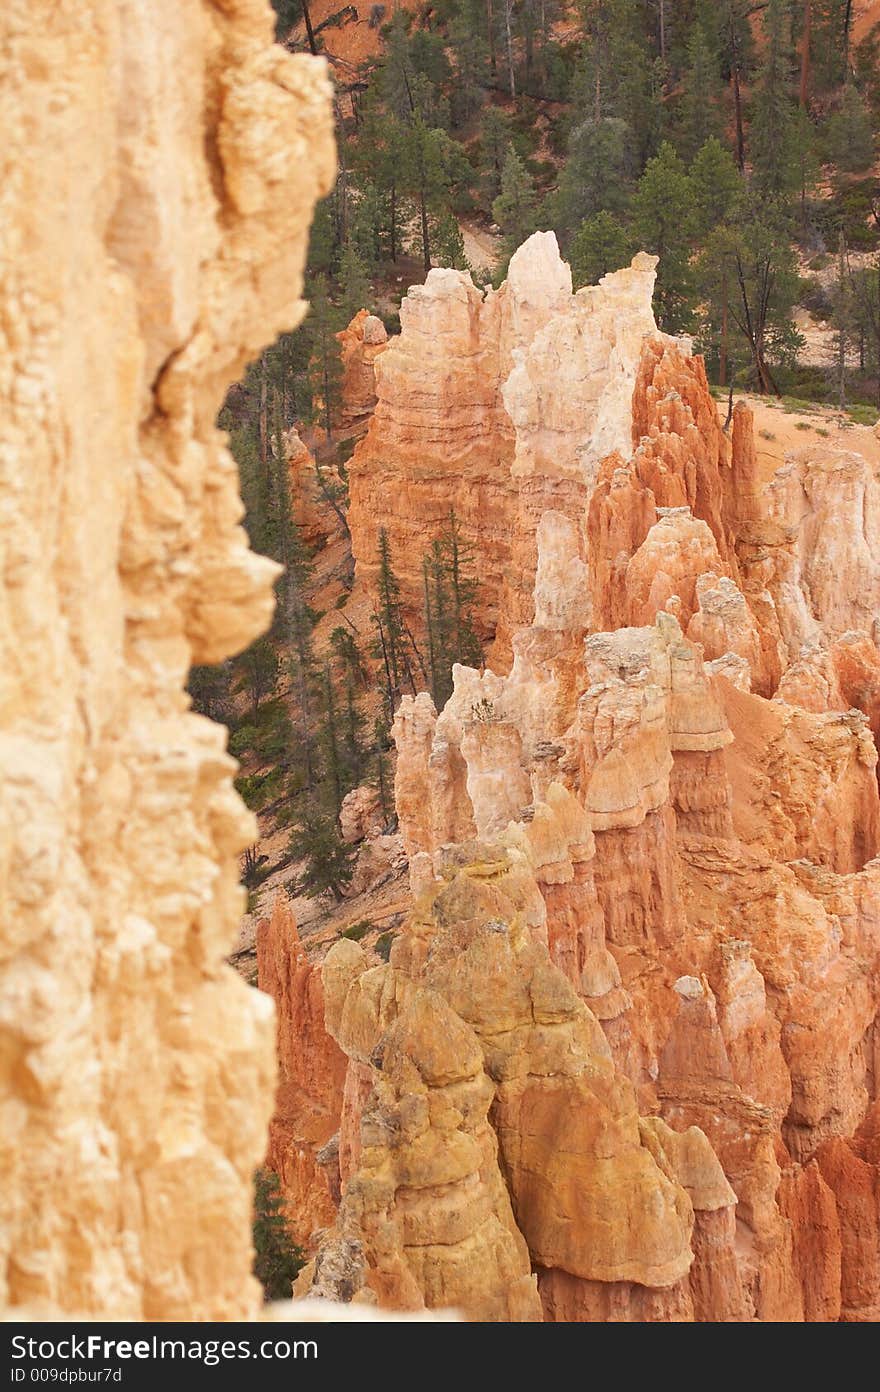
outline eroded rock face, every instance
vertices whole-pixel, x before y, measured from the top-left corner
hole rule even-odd
[[[287,466],[290,507],[293,520],[303,541],[310,546],[317,546],[325,542],[333,527],[334,519],[328,507],[321,508],[322,495],[314,456],[295,428],[291,426],[283,435],[285,462]]]
[[[413,287],[401,305],[401,332],[375,364],[377,406],[367,434],[350,461],[351,528],[358,579],[369,586],[374,578],[379,529],[386,529],[406,602],[417,609],[421,601],[421,555],[454,508],[467,546],[479,552],[483,623],[490,634],[501,620],[505,655],[511,624],[530,620],[537,551],[536,534],[543,513],[554,508],[582,525],[586,491],[603,456],[611,449],[630,447],[631,401],[644,335],[656,331],[650,304],[657,259],[641,255],[626,269],[605,277],[601,285],[572,294],[570,269],[561,259],[553,233],[536,233],[514,254],[502,289],[481,293],[465,273],[433,268],[423,285]]]
[[[381,361],[378,411],[360,456],[363,488],[381,443],[419,460],[418,498],[449,497],[465,474],[489,526],[471,522],[474,548],[490,586],[496,648],[483,671],[455,668],[453,695],[439,713],[426,693],[403,699],[395,717],[397,811],[415,905],[385,967],[342,944],[327,958],[328,1024],[358,1074],[347,1118],[362,1147],[344,1190],[334,1241],[356,1240],[365,1254],[364,1284],[383,1302],[421,1307],[454,1297],[472,1318],[534,1318],[521,1241],[536,1276],[545,1320],[820,1320],[876,1318],[873,1203],[880,949],[880,803],[877,791],[877,484],[865,459],[830,451],[799,452],[769,480],[761,475],[748,407],[737,405],[728,436],[689,344],[656,334],[650,314],[650,259],[573,297],[550,240],[539,236],[517,253],[506,288],[484,298],[459,274],[437,271],[407,302],[402,333]],[[437,1133],[479,1137],[483,1167],[465,1161],[437,1197]],[[433,1042],[429,1070],[398,1025],[412,1010]],[[481,1089],[479,1109],[440,1102],[435,1089],[464,1085]],[[403,506],[400,552],[417,533],[417,494]],[[479,1288],[460,1262],[462,1243],[473,1252]],[[406,1165],[392,1138],[406,1136]]]
[[[363,1112],[361,1165],[346,1187],[338,1221],[344,1236],[361,1242],[367,1261],[365,1280],[381,1301],[408,1307],[458,1305],[473,1319],[541,1319],[541,1308],[530,1265],[567,1272],[581,1282],[635,1282],[667,1289],[681,1280],[689,1270],[693,1207],[685,1191],[642,1144],[632,1086],[616,1072],[600,1025],[558,968],[552,965],[540,926],[530,924],[527,902],[540,897],[522,854],[472,842],[468,866],[458,869],[454,855],[442,879],[395,942],[389,965],[375,967],[355,944],[339,943],[327,957],[328,1024],[351,1057],[372,1070],[370,1099]]]
[[[388,336],[382,320],[362,309],[354,317],[347,327],[337,335],[340,345],[340,356],[343,370],[341,412],[343,429],[356,430],[366,426],[377,402],[375,361],[387,348]]]
[[[277,1014],[278,1081],[274,1112],[270,1126],[266,1163],[277,1174],[291,1233],[305,1251],[312,1249],[315,1232],[331,1223],[340,1194],[338,1148],[346,1059],[324,1027],[324,1000],[320,968],[310,963],[299,938],[295,918],[283,896],[277,894],[271,916],[257,924],[256,937],[259,988],[274,1000]]]
[[[330,188],[334,167],[328,83],[321,64],[272,47],[270,7],[255,0],[158,0],[146,7],[118,0],[56,7],[48,45],[43,13],[16,0],[0,16],[5,71],[0,93],[6,159],[0,210],[0,911],[3,1060],[0,1305],[18,1315],[201,1320],[247,1318],[260,1298],[250,1273],[252,1173],[264,1152],[274,1075],[271,1005],[224,964],[242,906],[236,855],[253,839],[253,823],[234,792],[224,731],[189,711],[184,686],[190,664],[216,661],[237,652],[266,626],[275,567],[247,551],[235,467],[214,421],[226,388],[264,344],[302,318],[301,277],[313,204]]]

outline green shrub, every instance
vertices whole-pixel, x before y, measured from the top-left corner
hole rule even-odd
[[[361,940],[373,925],[367,920],[363,920],[352,925],[340,932],[339,936],[356,942]]]
[[[375,950],[379,956],[383,961],[388,962],[390,957],[390,952],[396,935],[390,931],[386,931],[379,936],[375,944]]]

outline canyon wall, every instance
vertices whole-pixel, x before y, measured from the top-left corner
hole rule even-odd
[[[876,643],[880,485],[865,457],[816,444],[762,474],[747,405],[737,406],[727,435],[690,344],[658,334],[651,315],[651,257],[575,296],[551,236],[538,233],[513,257],[509,284],[483,297],[462,274],[437,270],[404,303],[401,334],[377,362],[378,407],[352,467],[352,537],[364,584],[378,527],[386,526],[405,567],[423,552],[416,539],[443,502],[459,509],[490,592],[485,618],[498,635],[488,668],[455,667],[453,695],[439,713],[427,693],[403,698],[395,719],[397,809],[414,901],[384,963],[363,945],[340,940],[324,961],[325,1026],[349,1059],[338,1138],[340,1205],[299,1288],[411,1310],[456,1305],[472,1319],[795,1321],[876,1319],[880,1256],[877,1246],[877,1060],[880,993],[880,804],[877,781],[878,653]]]
[[[240,650],[269,623],[275,567],[246,549],[234,463],[214,422],[226,388],[264,344],[302,319],[301,280],[313,203],[330,189],[334,168],[329,86],[321,64],[271,45],[272,16],[266,0],[105,0],[47,5],[11,0],[0,12],[0,116],[4,133],[0,210],[0,1033],[2,1044],[0,1304],[12,1316],[190,1319],[243,1318],[257,1311],[261,1292],[250,1274],[252,1171],[263,1157],[274,1084],[273,1007],[225,965],[242,907],[237,858],[255,830],[233,787],[225,731],[191,712],[183,689],[191,662],[212,663]]]

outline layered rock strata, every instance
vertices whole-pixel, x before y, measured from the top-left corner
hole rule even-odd
[[[0,202],[0,1013],[3,1186],[0,1202],[0,1305],[12,1317],[215,1320],[255,1315],[261,1295],[251,1273],[252,1174],[264,1151],[274,1076],[271,1005],[224,964],[242,907],[237,854],[254,838],[253,822],[234,792],[223,730],[189,711],[184,689],[190,663],[213,663],[242,649],[270,620],[275,567],[247,550],[234,463],[214,422],[226,388],[264,344],[302,318],[301,280],[313,203],[330,189],[334,169],[329,88],[322,65],[272,46],[272,12],[262,0],[156,0],[147,7],[120,0],[53,6],[48,40],[45,9],[12,1],[0,13],[0,97],[5,159]]]
[[[657,334],[648,308],[654,268],[647,258],[574,297],[544,236],[520,249],[503,290],[483,298],[460,274],[439,271],[405,304],[401,336],[381,359],[377,413],[359,452],[353,534],[375,476],[403,490],[399,547],[413,546],[421,507],[455,495],[461,454],[488,474],[474,492],[495,523],[474,537],[498,622],[495,656],[484,671],[455,667],[453,695],[439,713],[426,693],[403,699],[395,719],[397,808],[415,902],[385,965],[348,942],[331,949],[324,966],[327,1026],[349,1058],[342,1137],[352,1158],[327,1254],[357,1248],[359,1297],[413,1309],[455,1302],[473,1319],[536,1318],[552,1320],[826,1320],[875,1318],[876,1039],[880,982],[880,803],[877,790],[876,481],[866,460],[820,448],[787,461],[772,480],[760,475],[748,408],[737,407],[727,436],[690,345]]]

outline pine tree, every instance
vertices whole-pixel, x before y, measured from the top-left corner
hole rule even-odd
[[[344,772],[346,791],[356,786],[361,782],[366,756],[363,741],[363,733],[366,721],[357,704],[354,681],[349,675],[345,687],[344,726],[343,738],[344,754]]]
[[[395,808],[386,755],[389,745],[388,727],[383,720],[377,719],[374,724],[374,733],[376,765],[376,778],[382,810],[387,825],[393,820]]]
[[[754,47],[750,20],[751,14],[751,0],[722,0],[718,17],[718,32],[721,52],[722,72],[726,72],[729,78],[733,99],[735,130],[735,157],[739,170],[744,173],[746,158],[744,127],[744,108],[743,85],[749,76],[752,64]]]
[[[304,782],[309,790],[315,785],[318,775],[318,764],[313,727],[318,706],[317,685],[317,667],[313,651],[312,636],[314,616],[306,601],[305,586],[308,569],[304,560],[300,560],[296,567],[288,567],[283,595],[284,634],[288,653],[286,668],[296,705],[300,749],[302,753]]]
[[[818,90],[827,92],[846,80],[848,70],[849,22],[851,18],[852,0],[812,0],[810,31],[810,54]]]
[[[720,106],[721,85],[717,51],[711,49],[704,27],[700,24],[694,24],[688,44],[688,68],[684,81],[684,94],[682,104],[682,124],[680,146],[685,157],[690,158],[712,138],[721,135],[722,124]]]
[[[849,318],[862,345],[865,370],[873,373],[876,379],[876,402],[880,409],[880,253],[877,253],[871,262],[855,269],[849,269]]]
[[[626,129],[628,153],[639,169],[660,142],[662,117],[661,89],[664,78],[665,60],[661,58],[655,63],[651,55],[644,25],[640,22],[639,7],[628,0],[581,0],[580,6],[584,38],[583,48],[572,86],[575,127],[589,119],[597,129],[602,121],[609,119],[621,121]]]
[[[432,697],[437,708],[441,709],[452,693],[452,668],[454,664],[477,665],[482,661],[482,648],[475,626],[475,612],[478,602],[478,585],[472,573],[472,557],[463,539],[460,524],[454,512],[450,510],[446,527],[439,537],[435,538],[423,565],[424,615],[428,649],[428,675]]]
[[[790,8],[787,0],[768,0],[764,18],[764,53],[756,84],[751,127],[752,161],[756,187],[765,195],[778,196],[792,192],[797,186],[797,171],[792,149],[794,133],[795,111],[793,82],[794,58],[791,40]]]
[[[194,710],[208,718],[220,723],[228,723],[231,712],[231,662],[227,660],[214,666],[194,666],[190,669],[187,686]]]
[[[624,225],[605,210],[582,223],[575,235],[569,250],[569,257],[575,289],[588,285],[596,284],[603,276],[628,264],[633,254],[632,240]]]
[[[511,145],[505,158],[501,179],[501,192],[492,205],[492,216],[504,234],[506,251],[508,258],[537,228],[537,203],[533,182],[524,163]]]
[[[390,724],[405,681],[409,684],[413,695],[415,690],[407,644],[407,634],[403,616],[399,583],[393,569],[390,545],[386,530],[382,528],[379,533],[377,590],[378,606],[373,618],[377,633],[373,651],[381,662],[384,678],[386,717]]]
[[[446,528],[441,537],[441,545],[448,571],[451,614],[451,653],[454,662],[467,665],[480,663],[482,659],[482,648],[476,632],[474,615],[478,600],[478,584],[472,572],[473,556],[463,537],[460,524],[454,510],[450,509]]]
[[[357,685],[363,687],[367,686],[367,675],[360,650],[356,638],[350,629],[338,626],[331,632],[330,639],[331,649],[340,665],[347,680],[351,680]]]
[[[337,251],[336,234],[337,228],[334,213],[334,195],[330,194],[316,204],[309,239],[308,269],[312,276],[322,275],[326,276],[330,275]]]
[[[855,48],[853,66],[856,84],[874,118],[875,126],[880,115],[880,26],[875,26],[861,41]]]
[[[465,271],[470,269],[465,252],[464,240],[458,221],[452,212],[447,208],[433,211],[429,219],[430,241],[434,257],[440,266]]]
[[[317,403],[320,418],[328,440],[332,438],[333,424],[340,404],[342,372],[336,335],[341,327],[340,317],[330,300],[327,279],[319,274],[309,288],[310,312],[307,323],[311,352],[311,371],[314,397]]]
[[[372,291],[366,266],[354,244],[348,243],[344,248],[340,259],[339,280],[341,293],[340,304],[343,319],[347,325],[360,309],[371,307]]]
[[[511,123],[506,113],[496,106],[490,105],[483,111],[480,123],[480,162],[487,199],[490,204],[501,192],[501,177],[507,152],[511,145],[512,128]]]
[[[324,755],[324,771],[330,783],[335,814],[338,818],[346,788],[344,776],[343,762],[337,725],[336,696],[329,664],[325,664],[323,675],[323,724],[321,741]]]
[[[305,869],[296,882],[296,892],[316,899],[329,892],[336,902],[341,902],[354,874],[356,848],[343,840],[336,816],[313,805],[307,809],[300,825],[292,833],[289,846],[291,856],[298,862],[305,862]]]
[[[269,1169],[258,1169],[254,1176],[254,1205],[253,1220],[254,1274],[263,1288],[264,1302],[291,1299],[292,1284],[305,1262],[304,1253],[291,1240],[284,1217],[277,1176]]]
[[[597,120],[590,118],[574,129],[569,141],[568,157],[561,173],[557,193],[551,198],[550,207],[554,224],[563,234],[572,232],[584,221],[603,211],[618,215],[626,208],[629,182],[632,166],[631,133],[627,123],[619,118],[608,117]]]
[[[743,182],[732,156],[717,137],[711,137],[699,150],[691,164],[689,172],[692,203],[692,230],[697,241],[701,242],[717,227],[729,217],[744,189]]]
[[[849,338],[854,325],[853,308],[850,292],[845,233],[841,226],[839,234],[836,283],[832,295],[832,317],[835,327],[835,342],[836,354],[838,405],[841,410],[846,408],[847,381],[847,353]]]
[[[278,657],[268,637],[264,636],[255,640],[237,659],[237,677],[234,685],[235,689],[247,691],[250,699],[252,713],[256,714],[263,699],[272,691],[278,671]]]
[[[665,141],[655,158],[649,161],[637,187],[632,206],[632,227],[637,240],[643,248],[659,255],[655,301],[658,325],[666,332],[680,332],[690,325],[693,305],[693,281],[690,264],[692,199],[691,183],[682,161],[672,145]]]
[[[828,153],[833,163],[841,170],[853,173],[862,172],[870,167],[874,158],[874,135],[871,117],[854,82],[848,82],[844,88],[839,108],[828,122],[827,137]]]
[[[785,202],[753,196],[739,206],[735,220],[720,227],[708,240],[700,260],[700,282],[704,293],[717,301],[722,280],[728,285],[731,338],[736,340],[735,353],[738,364],[746,364],[745,383],[761,393],[781,394],[772,365],[793,363],[800,343],[791,313],[800,289],[796,258],[791,246],[791,218]]]
[[[488,80],[488,46],[480,34],[474,31],[472,19],[460,13],[451,20],[449,27],[449,42],[455,65],[455,80],[452,93],[451,114],[453,126],[458,127],[467,124],[480,107],[483,92]]]
[[[792,182],[799,198],[801,231],[802,238],[806,240],[809,232],[808,197],[815,187],[821,176],[821,166],[817,157],[815,131],[808,111],[803,107],[799,107],[792,126],[791,145],[791,156],[793,167],[793,175]]]

